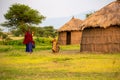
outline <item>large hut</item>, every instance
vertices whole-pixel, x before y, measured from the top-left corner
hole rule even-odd
[[[95,52],[120,52],[120,0],[116,0],[118,1],[115,1],[109,4],[93,14],[86,19],[81,25],[81,29],[83,30],[81,43],[81,47],[80,51]]]
[[[74,18],[73,16],[72,19],[65,24],[59,29],[58,30],[58,41],[60,45],[65,45],[76,44],[80,44],[81,39],[81,35],[82,33],[80,29],[79,28],[80,23],[81,25],[82,20]]]

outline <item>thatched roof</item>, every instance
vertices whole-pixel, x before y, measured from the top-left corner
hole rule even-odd
[[[73,16],[72,19],[61,27],[62,28],[58,29],[58,32],[67,31],[81,30],[79,28],[79,26],[82,22],[82,20],[74,18]]]
[[[115,1],[109,4],[101,9],[90,16],[85,20],[84,21],[80,26],[80,27],[83,31],[84,28],[91,27],[100,27],[105,28],[109,27],[113,25],[120,25],[120,0],[116,0],[118,1]]]

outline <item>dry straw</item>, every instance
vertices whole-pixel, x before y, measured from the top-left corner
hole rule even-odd
[[[86,19],[81,25],[81,29],[83,30],[81,44],[81,51],[96,52],[120,52],[120,0],[116,0],[118,1],[115,1],[109,4],[98,11],[97,11]]]
[[[79,26],[82,22],[82,20],[74,18],[73,16],[72,19],[61,27],[59,30],[58,28],[58,32],[64,31],[68,31],[79,30]]]
[[[118,0],[116,1],[111,3],[104,7],[98,11],[97,11],[92,15],[87,18],[80,26],[80,27],[82,30],[87,27],[99,27],[106,28],[112,25],[120,25],[120,0]]]

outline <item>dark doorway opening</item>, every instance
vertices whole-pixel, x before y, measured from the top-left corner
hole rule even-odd
[[[71,44],[71,32],[67,32],[67,37],[66,41],[67,45]]]

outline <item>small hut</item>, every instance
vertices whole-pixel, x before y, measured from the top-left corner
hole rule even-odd
[[[80,44],[81,39],[81,35],[82,33],[79,28],[79,25],[83,22],[79,19],[75,19],[77,18],[72,17],[72,19],[61,27],[62,28],[58,29],[58,43],[61,45],[65,45],[76,44]]]
[[[80,51],[95,52],[120,52],[120,0],[116,0],[118,1],[115,1],[109,4],[101,9],[90,16],[80,25],[82,30],[83,30],[81,43],[81,47]]]

